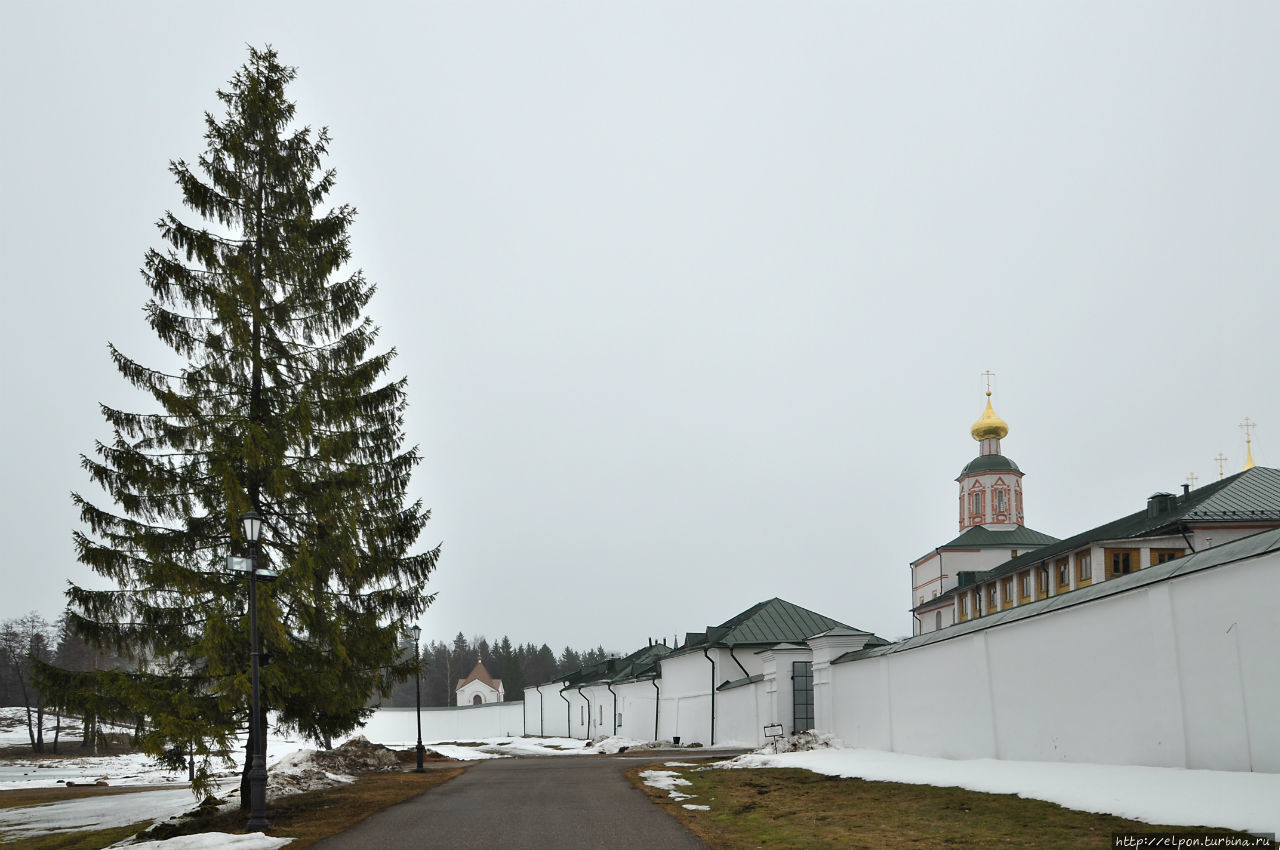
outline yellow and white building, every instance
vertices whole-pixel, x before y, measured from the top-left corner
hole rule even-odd
[[[1000,441],[1008,434],[1008,425],[994,414],[988,390],[987,408],[970,432],[981,445],[980,453],[960,474],[960,536],[912,563],[914,634],[920,634],[1095,584],[1275,527],[1280,526],[1280,470],[1255,466],[1250,449],[1244,471],[1193,490],[1186,484],[1178,494],[1158,492],[1148,498],[1145,509],[1060,541],[1023,525],[1021,470],[1001,453]]]

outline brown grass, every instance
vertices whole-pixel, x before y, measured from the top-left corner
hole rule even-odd
[[[754,850],[758,848],[790,848],[846,850],[890,848],[969,848],[1024,847],[1075,849],[1110,847],[1112,832],[1201,832],[1228,835],[1230,831],[1153,825],[1111,816],[1076,811],[1042,801],[949,788],[829,777],[798,769],[718,770],[677,769],[683,778],[694,784],[678,788],[696,799],[672,801],[665,791],[645,786],[636,774],[645,769],[667,769],[660,762],[628,771],[628,776],[652,798],[715,850]],[[683,803],[709,805],[709,812],[683,809]]]
[[[324,790],[291,795],[269,803],[270,836],[295,838],[289,845],[290,850],[306,847],[317,841],[344,831],[377,812],[423,793],[462,773],[466,766],[434,766],[421,774],[410,771],[369,774],[360,777],[353,783]],[[246,813],[237,810],[206,815],[175,825],[163,824],[146,837],[156,839],[203,832],[245,833]]]
[[[0,791],[0,808],[7,808],[48,804],[70,799],[94,796],[102,796],[129,793],[144,793],[148,791],[169,790],[169,786],[111,786],[77,785],[70,787],[62,786]],[[196,803],[193,796],[193,808]]]
[[[149,822],[145,821],[128,826],[100,830],[54,833],[23,839],[9,839],[4,842],[4,846],[13,850],[100,850],[132,836],[148,826]]]

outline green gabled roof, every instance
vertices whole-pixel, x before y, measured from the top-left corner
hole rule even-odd
[[[780,643],[797,641],[801,642],[810,637],[834,628],[852,628],[845,624],[781,599],[774,598],[758,604],[732,618],[716,628],[707,631],[718,634],[709,642],[730,645],[755,644],[773,645]]]
[[[957,480],[969,474],[994,471],[1007,471],[1021,473],[1019,467],[1008,457],[996,454],[990,455],[981,455],[975,458],[965,466]]]
[[[980,526],[973,526],[952,540],[938,548],[943,550],[955,548],[1018,548],[1026,546],[1039,547],[1058,542],[1059,538],[1022,526],[1007,530],[995,530]]]
[[[1269,519],[1280,517],[1280,469],[1261,467],[1254,467],[1218,482],[1219,487],[1208,485],[1190,493],[1191,506],[1183,515],[1184,521],[1230,521],[1262,518]],[[1210,491],[1206,496],[1197,499],[1197,492]]]
[[[975,575],[975,583],[1010,574],[1097,541],[1130,539],[1172,533],[1184,524],[1214,522],[1232,523],[1263,522],[1280,522],[1280,469],[1254,467],[1182,495],[1166,496],[1168,508],[1158,513],[1145,509],[1065,539],[1025,553],[989,571]],[[940,596],[954,595],[959,588],[952,588]]]
[[[669,647],[664,644],[659,643],[647,646],[619,660],[610,681],[617,682],[635,679],[655,672],[659,660],[671,651]]]

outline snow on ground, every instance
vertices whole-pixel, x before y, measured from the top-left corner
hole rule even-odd
[[[773,753],[768,748],[715,765],[722,768],[802,768],[826,775],[939,786],[951,786],[989,793],[1009,794],[1056,803],[1071,809],[1110,814],[1154,824],[1219,827],[1258,833],[1280,833],[1280,774],[1236,772],[1057,762],[1028,762],[988,759],[953,760],[834,746],[806,751]]]
[[[1280,832],[1280,774],[1246,773],[1109,765],[1002,761],[989,759],[957,761],[841,747],[830,739],[814,742],[819,748],[776,753],[770,748],[716,764],[725,768],[795,767],[829,775],[963,788],[990,793],[1012,793],[1085,811],[1108,813],[1152,823],[1192,826],[1216,826],[1256,832]],[[87,756],[58,760],[16,759],[0,763],[0,790],[57,786],[69,780],[91,784],[100,779],[112,785],[169,785],[165,790],[69,800],[45,806],[0,810],[0,836],[125,825],[147,819],[163,820],[195,807],[184,773],[175,774],[159,768],[151,758],[136,754],[94,758]],[[612,736],[589,742],[578,739],[506,736],[476,740],[430,742],[425,747],[447,757],[462,760],[523,756],[582,755],[653,749],[652,743]],[[237,835],[235,844],[217,835],[195,836],[136,846],[181,850],[228,846],[243,850],[275,850],[280,839]],[[305,744],[271,729],[268,738],[268,771],[286,772],[304,761],[297,754]],[[645,771],[645,783],[666,790],[677,800],[692,799],[676,789],[686,783],[673,768],[693,768],[688,762],[665,762],[666,771]],[[0,745],[28,743],[24,719],[18,709],[0,709]],[[222,794],[238,787],[242,748],[218,774]],[[411,749],[417,741],[374,741],[396,749]],[[78,747],[78,741],[63,741],[63,747]]]
[[[689,780],[684,779],[678,772],[665,770],[647,770],[639,773],[639,777],[643,780],[644,784],[658,789],[668,791],[668,796],[677,801],[695,798],[697,795],[688,795],[676,789],[680,786],[688,786],[692,784]],[[665,766],[673,766],[674,763],[669,763]]]
[[[654,743],[616,736],[603,736],[592,741],[571,738],[545,737],[500,736],[487,738],[473,738],[457,740],[424,741],[424,748],[448,758],[464,761],[503,757],[613,754],[624,751],[639,751],[655,749]],[[374,741],[395,749],[414,749],[417,740],[383,739],[372,738],[374,725],[370,724],[364,730]],[[662,742],[667,749],[673,746],[668,742]]]
[[[196,803],[188,787],[102,796],[83,797],[44,805],[0,809],[0,842],[63,831],[113,828],[149,820],[162,821],[192,810]]]
[[[260,832],[245,834],[233,834],[214,832],[178,837],[160,841],[149,841],[128,845],[131,850],[220,850],[227,847],[233,850],[275,850],[291,842],[292,838],[272,838]]]

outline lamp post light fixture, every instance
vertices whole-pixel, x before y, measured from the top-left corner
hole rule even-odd
[[[264,730],[260,715],[259,647],[257,625],[257,551],[262,525],[262,517],[252,508],[242,519],[244,537],[250,547],[249,593],[250,620],[251,698],[251,717],[250,728],[251,762],[249,774],[250,792],[250,816],[246,826],[249,831],[264,831],[270,826],[266,816],[265,802],[267,775],[265,764]]]
[[[415,681],[417,730],[416,767],[415,772],[425,772],[424,763],[424,747],[422,739],[421,718],[421,700],[420,677],[421,668],[419,646],[419,641],[421,633],[421,628],[415,624],[411,629],[415,644]]]

